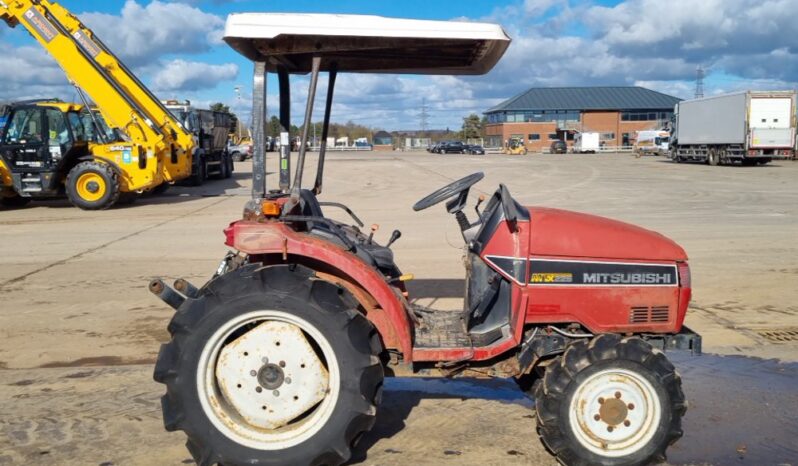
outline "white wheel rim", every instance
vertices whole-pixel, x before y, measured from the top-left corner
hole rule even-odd
[[[289,313],[272,310],[258,310],[239,316],[222,325],[207,342],[200,356],[197,374],[198,395],[205,415],[220,432],[240,445],[259,450],[281,450],[300,444],[316,434],[328,421],[335,407],[340,391],[340,372],[335,355],[329,342],[316,327],[305,320]],[[309,338],[315,346],[315,354],[321,353],[324,362],[317,357],[319,368],[304,348],[310,347]],[[272,366],[281,367],[282,379],[274,380],[262,376],[271,374],[276,370]],[[231,340],[231,336],[246,326],[251,327]],[[267,382],[280,383],[277,387]]]
[[[569,414],[571,430],[579,443],[593,453],[607,457],[620,457],[632,454],[643,448],[654,436],[661,420],[662,412],[661,403],[652,384],[638,373],[624,369],[615,368],[604,370],[592,375],[582,382],[573,395],[570,404]]]

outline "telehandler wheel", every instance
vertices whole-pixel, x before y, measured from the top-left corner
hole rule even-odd
[[[31,198],[25,197],[20,196],[16,194],[5,196],[0,193],[0,203],[3,207],[16,208],[22,207],[28,204],[31,200]]]
[[[120,194],[118,177],[115,171],[107,164],[95,161],[84,161],[76,165],[69,171],[66,181],[66,189],[67,195],[72,204],[84,210],[101,210],[109,208],[117,202]]]
[[[566,465],[641,465],[665,461],[665,449],[682,436],[681,421],[687,406],[681,387],[681,378],[664,354],[637,337],[624,338],[613,334],[605,334],[588,341],[578,341],[569,346],[562,356],[547,368],[542,384],[536,388],[536,404],[538,432],[546,446]]]
[[[172,340],[161,347],[154,375],[156,381],[166,384],[167,392],[161,399],[165,426],[168,431],[183,430],[188,437],[187,447],[199,465],[338,465],[350,459],[352,446],[373,426],[382,391],[383,369],[378,356],[382,349],[379,336],[369,321],[355,309],[357,304],[346,291],[328,282],[317,279],[310,270],[299,266],[276,266],[265,268],[259,265],[246,266],[217,278],[204,287],[198,299],[186,299],[169,324]]]

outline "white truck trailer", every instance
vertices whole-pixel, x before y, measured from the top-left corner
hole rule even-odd
[[[746,165],[763,164],[777,158],[790,158],[795,156],[796,136],[796,91],[744,91],[735,93],[684,101],[677,104],[675,108],[669,156],[676,162],[690,160],[701,161],[713,165],[738,161]]]
[[[576,134],[574,138],[573,153],[596,153],[600,148],[600,134],[596,132],[582,132]]]

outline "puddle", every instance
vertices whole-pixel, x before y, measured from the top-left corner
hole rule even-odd
[[[683,352],[668,352],[669,356],[682,376],[684,391],[691,405],[683,421],[684,437],[668,449],[668,463],[674,465],[798,465],[798,387],[798,363],[781,363],[777,361],[739,356],[722,356],[710,354],[695,357]],[[521,408],[533,408],[534,402],[521,393],[512,380],[437,379],[389,378],[386,382],[386,391],[419,392],[423,398],[478,398],[516,404]]]
[[[691,405],[683,421],[684,437],[667,451],[670,464],[685,464],[706,463],[718,465],[740,464],[767,465],[798,464],[798,392],[798,364],[738,356],[723,356],[708,354],[697,357],[675,352],[668,354],[682,376],[684,391]]]

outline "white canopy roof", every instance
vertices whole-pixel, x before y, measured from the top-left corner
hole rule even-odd
[[[401,19],[362,15],[253,13],[231,14],[227,20],[224,40],[241,54],[254,61],[266,61],[268,71],[275,71],[280,64],[293,73],[308,73],[311,68],[311,60],[314,55],[322,56],[322,70],[326,70],[335,62],[338,70],[344,72],[434,74],[483,74],[491,70],[509,46],[510,39],[499,25],[484,23]]]

